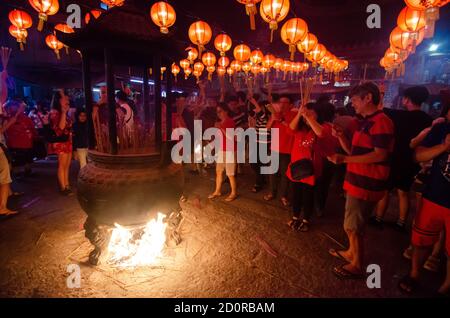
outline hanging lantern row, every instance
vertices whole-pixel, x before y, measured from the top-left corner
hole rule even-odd
[[[398,76],[404,75],[404,63],[410,55],[415,53],[417,47],[424,39],[433,37],[434,33],[434,24],[439,18],[439,8],[450,2],[449,0],[404,0],[407,6],[402,9],[397,18],[397,25],[392,31],[389,38],[390,47],[386,51],[384,55],[380,60],[380,66],[384,68],[388,75],[396,71]]]

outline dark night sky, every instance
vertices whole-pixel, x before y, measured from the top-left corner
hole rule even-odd
[[[288,18],[296,16],[304,19],[307,23],[310,31],[316,35],[321,43],[325,45],[331,52],[350,61],[357,56],[359,63],[362,55],[365,62],[378,63],[389,43],[389,34],[396,25],[397,15],[404,6],[404,2],[400,0],[291,0],[291,8]],[[222,31],[227,32],[232,38],[235,44],[242,41],[249,45],[252,49],[259,48],[265,53],[272,53],[287,59],[288,55],[287,46],[282,42],[277,31],[273,44],[269,42],[269,27],[258,14],[256,19],[257,31],[250,31],[249,20],[245,13],[245,9],[243,5],[234,0],[171,0],[170,3],[174,6],[177,13],[177,22],[171,29],[172,39],[176,39],[180,48],[187,46],[189,42],[187,31],[190,24],[198,19],[204,20],[210,24],[213,30],[213,36]],[[51,32],[52,27],[57,23],[63,22],[66,16],[63,9],[55,16],[50,17],[46,29],[43,33],[36,32],[37,13],[32,9],[27,0],[0,0],[0,44],[16,48],[15,40],[8,33],[8,12],[14,7],[24,9],[33,16],[34,26],[30,29],[27,47],[25,52],[15,51],[11,63],[15,69],[19,66],[45,72],[46,69],[56,69],[76,73],[79,66],[79,58],[75,52],[68,57],[63,54],[63,61],[57,62],[52,51],[47,48],[44,42],[45,35]],[[369,29],[366,25],[367,16],[366,9],[369,3],[379,4],[381,8],[381,29]],[[441,18],[437,26],[436,38],[448,38],[450,27],[450,8],[448,4],[441,12]],[[65,8],[70,3],[77,3],[82,4],[83,15],[90,8],[99,7],[100,0],[60,0],[61,8]],[[147,13],[154,1],[144,0],[132,0]],[[213,49],[212,40],[208,47]],[[301,58],[298,53],[297,59]]]

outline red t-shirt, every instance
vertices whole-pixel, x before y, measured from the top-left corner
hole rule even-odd
[[[337,140],[332,135],[332,129],[330,124],[323,124],[322,136],[319,139],[312,130],[303,130],[295,131],[291,154],[291,161],[286,172],[287,177],[293,182],[300,182],[315,186],[316,181],[322,174],[324,158],[334,153],[337,145]],[[290,168],[291,164],[302,159],[309,159],[313,161],[313,166],[314,172],[313,176],[308,177],[301,180],[295,180],[292,178]]]
[[[33,139],[37,134],[34,125],[33,121],[28,117],[22,114],[18,116],[16,121],[13,125],[9,127],[5,134],[7,140],[7,144],[9,148],[18,149],[29,149],[33,148]]]
[[[235,151],[236,147],[236,142],[234,137],[234,133],[229,140],[226,135],[226,129],[229,128],[235,128],[235,124],[233,120],[234,119],[228,118],[221,122],[220,127],[219,127],[222,133],[222,151]]]
[[[366,163],[351,163],[347,164],[347,171],[344,184],[344,189],[350,195],[357,198],[370,201],[378,201],[383,197],[384,193],[387,188],[386,184],[390,171],[390,162],[388,161],[368,164]],[[387,149],[391,154],[394,144],[394,126],[390,118],[381,111],[378,111],[360,121],[358,129],[353,135],[351,156],[354,156],[367,154],[374,151],[374,148]]]
[[[294,137],[289,127],[290,123],[296,115],[296,112],[292,110],[289,110],[280,115],[280,119],[273,122],[272,128],[279,128],[279,141],[272,137],[271,144],[271,150],[277,152],[285,154],[290,154],[292,149],[292,145]]]

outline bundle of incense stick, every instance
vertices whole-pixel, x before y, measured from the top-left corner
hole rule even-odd
[[[309,102],[310,98],[310,96],[313,86],[313,79],[311,78],[304,79],[303,77],[300,81],[300,89],[301,101],[301,105],[304,105]]]

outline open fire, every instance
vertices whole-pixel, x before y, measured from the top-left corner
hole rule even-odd
[[[112,231],[111,238],[108,245],[108,253],[107,264],[119,267],[129,267],[146,266],[154,264],[161,255],[166,241],[166,235],[167,223],[165,222],[166,214],[158,213],[156,218],[152,220],[143,226],[136,228],[129,228],[116,224]]]

